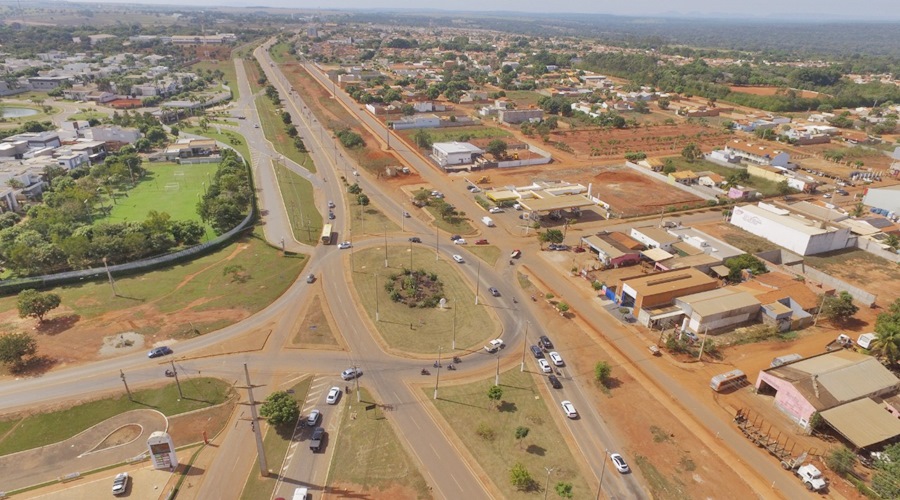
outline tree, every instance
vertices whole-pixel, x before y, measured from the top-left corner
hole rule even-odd
[[[853,470],[857,460],[853,451],[844,446],[840,446],[831,450],[826,457],[825,461],[828,468],[843,477]]]
[[[495,404],[502,398],[503,394],[503,390],[500,386],[496,385],[492,385],[489,389],[487,393],[488,398]]]
[[[795,192],[794,188],[790,187],[787,180],[782,180],[784,181],[779,182],[776,187],[778,194],[783,196],[791,194]]]
[[[546,243],[554,243],[558,244],[563,242],[564,236],[563,232],[559,230],[555,229],[548,229],[547,231],[539,232],[538,237],[541,244]]]
[[[876,320],[875,329],[876,337],[870,346],[870,351],[884,358],[893,366],[900,357],[900,299],[897,299],[890,307],[888,312],[879,314]]]
[[[22,291],[18,294],[17,303],[20,318],[31,317],[36,318],[42,323],[46,314],[59,306],[61,302],[61,298],[58,294],[52,293],[42,293],[32,289],[27,289]]]
[[[348,193],[356,195],[360,194],[362,192],[362,188],[356,183],[353,184],[348,186],[347,191],[348,189]]]
[[[249,277],[246,273],[245,268],[241,265],[237,264],[233,264],[224,267],[222,272],[223,276],[231,275],[231,282],[245,282]]]
[[[872,482],[872,488],[879,494],[881,498],[900,498],[900,444],[892,444],[884,449],[880,458],[876,460],[874,466],[876,471],[873,475]]]
[[[426,131],[421,129],[414,134],[413,139],[415,143],[419,148],[426,149],[431,147],[433,142],[431,135]]]
[[[896,251],[900,245],[900,238],[895,234],[891,233],[886,236],[883,242],[885,246],[892,250]]]
[[[730,269],[728,279],[733,282],[740,281],[742,271],[746,269],[755,275],[764,274],[768,271],[763,262],[754,256],[749,254],[743,254],[739,256],[730,258],[725,260],[724,265]]]
[[[518,426],[515,431],[515,436],[516,440],[520,443],[520,449],[521,447],[521,443],[524,438],[529,434],[530,430],[528,427],[522,426]]]
[[[671,103],[669,99],[665,98],[661,98],[657,100],[657,104],[660,109],[665,110],[669,109],[670,103]]]
[[[516,462],[510,469],[510,480],[512,485],[519,491],[525,491],[533,488],[534,480],[529,472],[521,462]]]
[[[368,196],[366,194],[360,193],[357,197],[357,203],[362,206],[366,206],[369,204],[370,200]]]
[[[689,143],[682,151],[682,156],[689,162],[693,162],[702,157],[703,155],[701,150],[696,143]]]
[[[823,300],[821,307],[821,313],[829,319],[839,323],[845,323],[850,319],[858,312],[859,308],[853,304],[853,297],[847,291],[843,291],[836,296],[826,296]]]
[[[570,306],[565,302],[559,302],[557,305],[557,309],[559,312],[564,314],[570,310]]]
[[[555,490],[557,494],[560,498],[572,498],[573,496],[572,489],[573,491],[573,485],[570,483],[562,482],[558,482],[555,486]]]
[[[260,408],[260,415],[268,420],[270,424],[277,426],[289,424],[293,424],[299,418],[300,412],[298,404],[288,392],[284,391],[277,391],[268,396]]]
[[[15,370],[23,365],[26,357],[34,355],[37,349],[37,344],[35,339],[27,333],[10,333],[0,336],[0,363],[6,364],[10,366]]]
[[[608,381],[611,374],[611,367],[607,361],[601,361],[596,363],[594,371],[595,381],[599,382],[605,386]]]
[[[507,149],[507,145],[505,141],[498,139],[494,139],[486,147],[485,151],[491,154],[496,158],[501,158],[505,156]]]

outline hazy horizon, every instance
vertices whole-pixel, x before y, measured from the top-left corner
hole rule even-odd
[[[579,0],[562,0],[554,2],[553,10],[548,10],[547,3],[530,0],[495,0],[488,2],[473,0],[457,0],[451,8],[445,6],[435,7],[412,0],[379,0],[375,2],[364,0],[342,0],[330,3],[319,0],[188,0],[176,3],[171,0],[152,0],[134,1],[112,0],[96,0],[89,2],[72,1],[67,3],[114,3],[121,4],[211,7],[272,7],[297,9],[348,10],[368,11],[405,9],[415,11],[464,12],[518,12],[532,14],[603,14],[634,17],[712,18],[791,21],[900,21],[900,11],[895,0],[860,0],[849,12],[845,4],[827,0],[796,0],[787,4],[782,0],[758,0],[746,3],[714,3],[707,0],[636,0],[608,2],[600,5],[592,5]]]

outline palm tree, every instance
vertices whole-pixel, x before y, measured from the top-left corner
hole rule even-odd
[[[877,331],[875,339],[870,346],[870,351],[879,356],[887,360],[890,365],[894,365],[900,357],[900,325],[894,324],[889,325],[884,325],[885,327]]]
[[[900,238],[896,234],[890,233],[892,234],[888,234],[883,243],[889,248],[895,252],[900,246]]]

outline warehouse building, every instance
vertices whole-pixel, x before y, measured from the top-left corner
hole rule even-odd
[[[675,299],[675,303],[685,314],[682,325],[682,330],[689,330],[696,333],[716,334],[731,330],[739,326],[749,323],[756,322],[760,314],[761,304],[753,295],[730,288],[719,288],[717,289],[689,295]]]
[[[849,228],[838,228],[819,221],[813,221],[793,215],[789,211],[761,202],[758,206],[747,205],[734,208],[730,221],[734,225],[800,255],[812,255],[852,247],[856,245],[856,237],[852,235]]]
[[[880,209],[889,214],[900,214],[900,185],[877,188],[868,188],[863,199],[863,204],[869,207]]]
[[[624,307],[633,307],[634,315],[642,325],[649,326],[669,318],[680,317],[684,313],[673,303],[677,298],[705,291],[716,289],[719,281],[710,277],[698,270],[690,268],[645,275],[621,278],[616,284],[616,302]]]

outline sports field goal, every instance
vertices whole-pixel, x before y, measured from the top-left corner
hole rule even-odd
[[[166,183],[165,187],[164,188],[166,192],[171,192],[178,191],[180,188],[180,184],[176,182],[172,182],[170,183]]]

